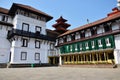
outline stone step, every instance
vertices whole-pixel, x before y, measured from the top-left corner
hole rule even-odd
[[[116,65],[108,64],[80,64],[78,65],[62,65],[59,67],[74,67],[87,68],[117,68],[117,66]]]
[[[49,64],[45,63],[47,64],[43,63],[45,64],[9,64],[9,67],[7,68],[16,68],[29,67],[48,67],[52,66],[56,66],[58,65],[53,65]]]

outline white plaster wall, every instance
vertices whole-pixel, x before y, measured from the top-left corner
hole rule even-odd
[[[10,50],[8,49],[1,49],[0,47],[0,63],[8,63],[9,62],[9,58]]]
[[[116,34],[118,35],[114,35],[115,43],[115,48],[114,52],[115,62],[116,64],[120,64],[120,34]]]
[[[116,64],[120,64],[120,49],[115,49],[114,51],[115,63]]]
[[[10,47],[10,43],[7,39],[7,33],[10,28],[10,27],[2,25],[2,29],[0,29],[0,63],[7,63],[9,61]]]
[[[120,49],[120,34],[116,35],[114,35],[115,43],[115,49]]]
[[[35,53],[40,53],[40,57],[41,63],[48,63],[48,57],[47,53],[48,55],[48,51],[50,48],[50,42],[45,41],[41,40],[41,45],[40,49],[35,48],[35,39],[34,38],[30,38],[28,45],[28,47],[21,47],[22,43],[21,39],[19,36],[18,40],[13,41],[12,44],[11,51],[12,55],[11,58],[12,56],[11,61],[10,63],[15,64],[31,63],[39,63],[39,59],[37,62],[35,59]],[[21,60],[21,52],[27,52],[27,60]]]
[[[13,22],[14,26],[15,29],[19,29],[22,30],[22,24],[25,23],[29,24],[29,31],[34,32],[35,32],[35,26],[40,26],[42,30],[41,33],[42,34],[46,35],[44,34],[46,34],[46,29],[45,31],[46,27],[46,22],[37,20],[32,18],[21,15],[16,15],[14,18]]]

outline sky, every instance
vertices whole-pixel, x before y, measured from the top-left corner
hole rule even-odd
[[[93,22],[100,19],[107,17],[107,14],[111,12],[114,7],[117,7],[117,0],[0,0],[0,7],[1,7],[5,8],[10,9],[11,5],[14,3],[18,3],[28,5],[33,7],[50,15],[54,18],[48,22],[47,23],[47,28],[52,29],[52,25],[56,23],[55,20],[59,18],[60,16],[64,16],[62,17],[68,20],[67,23],[71,24],[72,25],[68,28],[71,29],[73,29],[77,27],[79,27],[83,25],[87,24],[87,19],[89,19],[89,22]]]

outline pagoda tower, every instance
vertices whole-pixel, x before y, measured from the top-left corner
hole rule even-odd
[[[55,31],[61,34],[66,32],[67,30],[68,32],[67,28],[71,25],[65,22],[68,21],[61,16],[60,18],[56,20],[57,23],[53,25],[52,25],[55,29]]]

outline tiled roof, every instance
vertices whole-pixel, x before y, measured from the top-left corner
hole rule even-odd
[[[108,16],[107,17],[96,21],[85,25],[79,27],[72,30],[70,30],[60,35],[59,37],[72,33],[78,31],[89,28],[90,27],[91,27],[104,23],[115,19],[120,18],[120,11],[112,15]]]
[[[7,14],[8,14],[8,11],[10,10],[0,7],[0,13]]]
[[[47,17],[48,20],[47,21],[51,20],[53,17],[41,11],[34,8],[30,6],[16,3],[13,3],[12,7],[11,8],[9,13],[11,13],[15,12],[15,11],[18,7],[32,12],[36,13],[40,15],[42,15],[46,17]]]
[[[61,35],[59,33],[54,30],[46,29],[47,35],[51,37],[55,38],[59,35]]]

